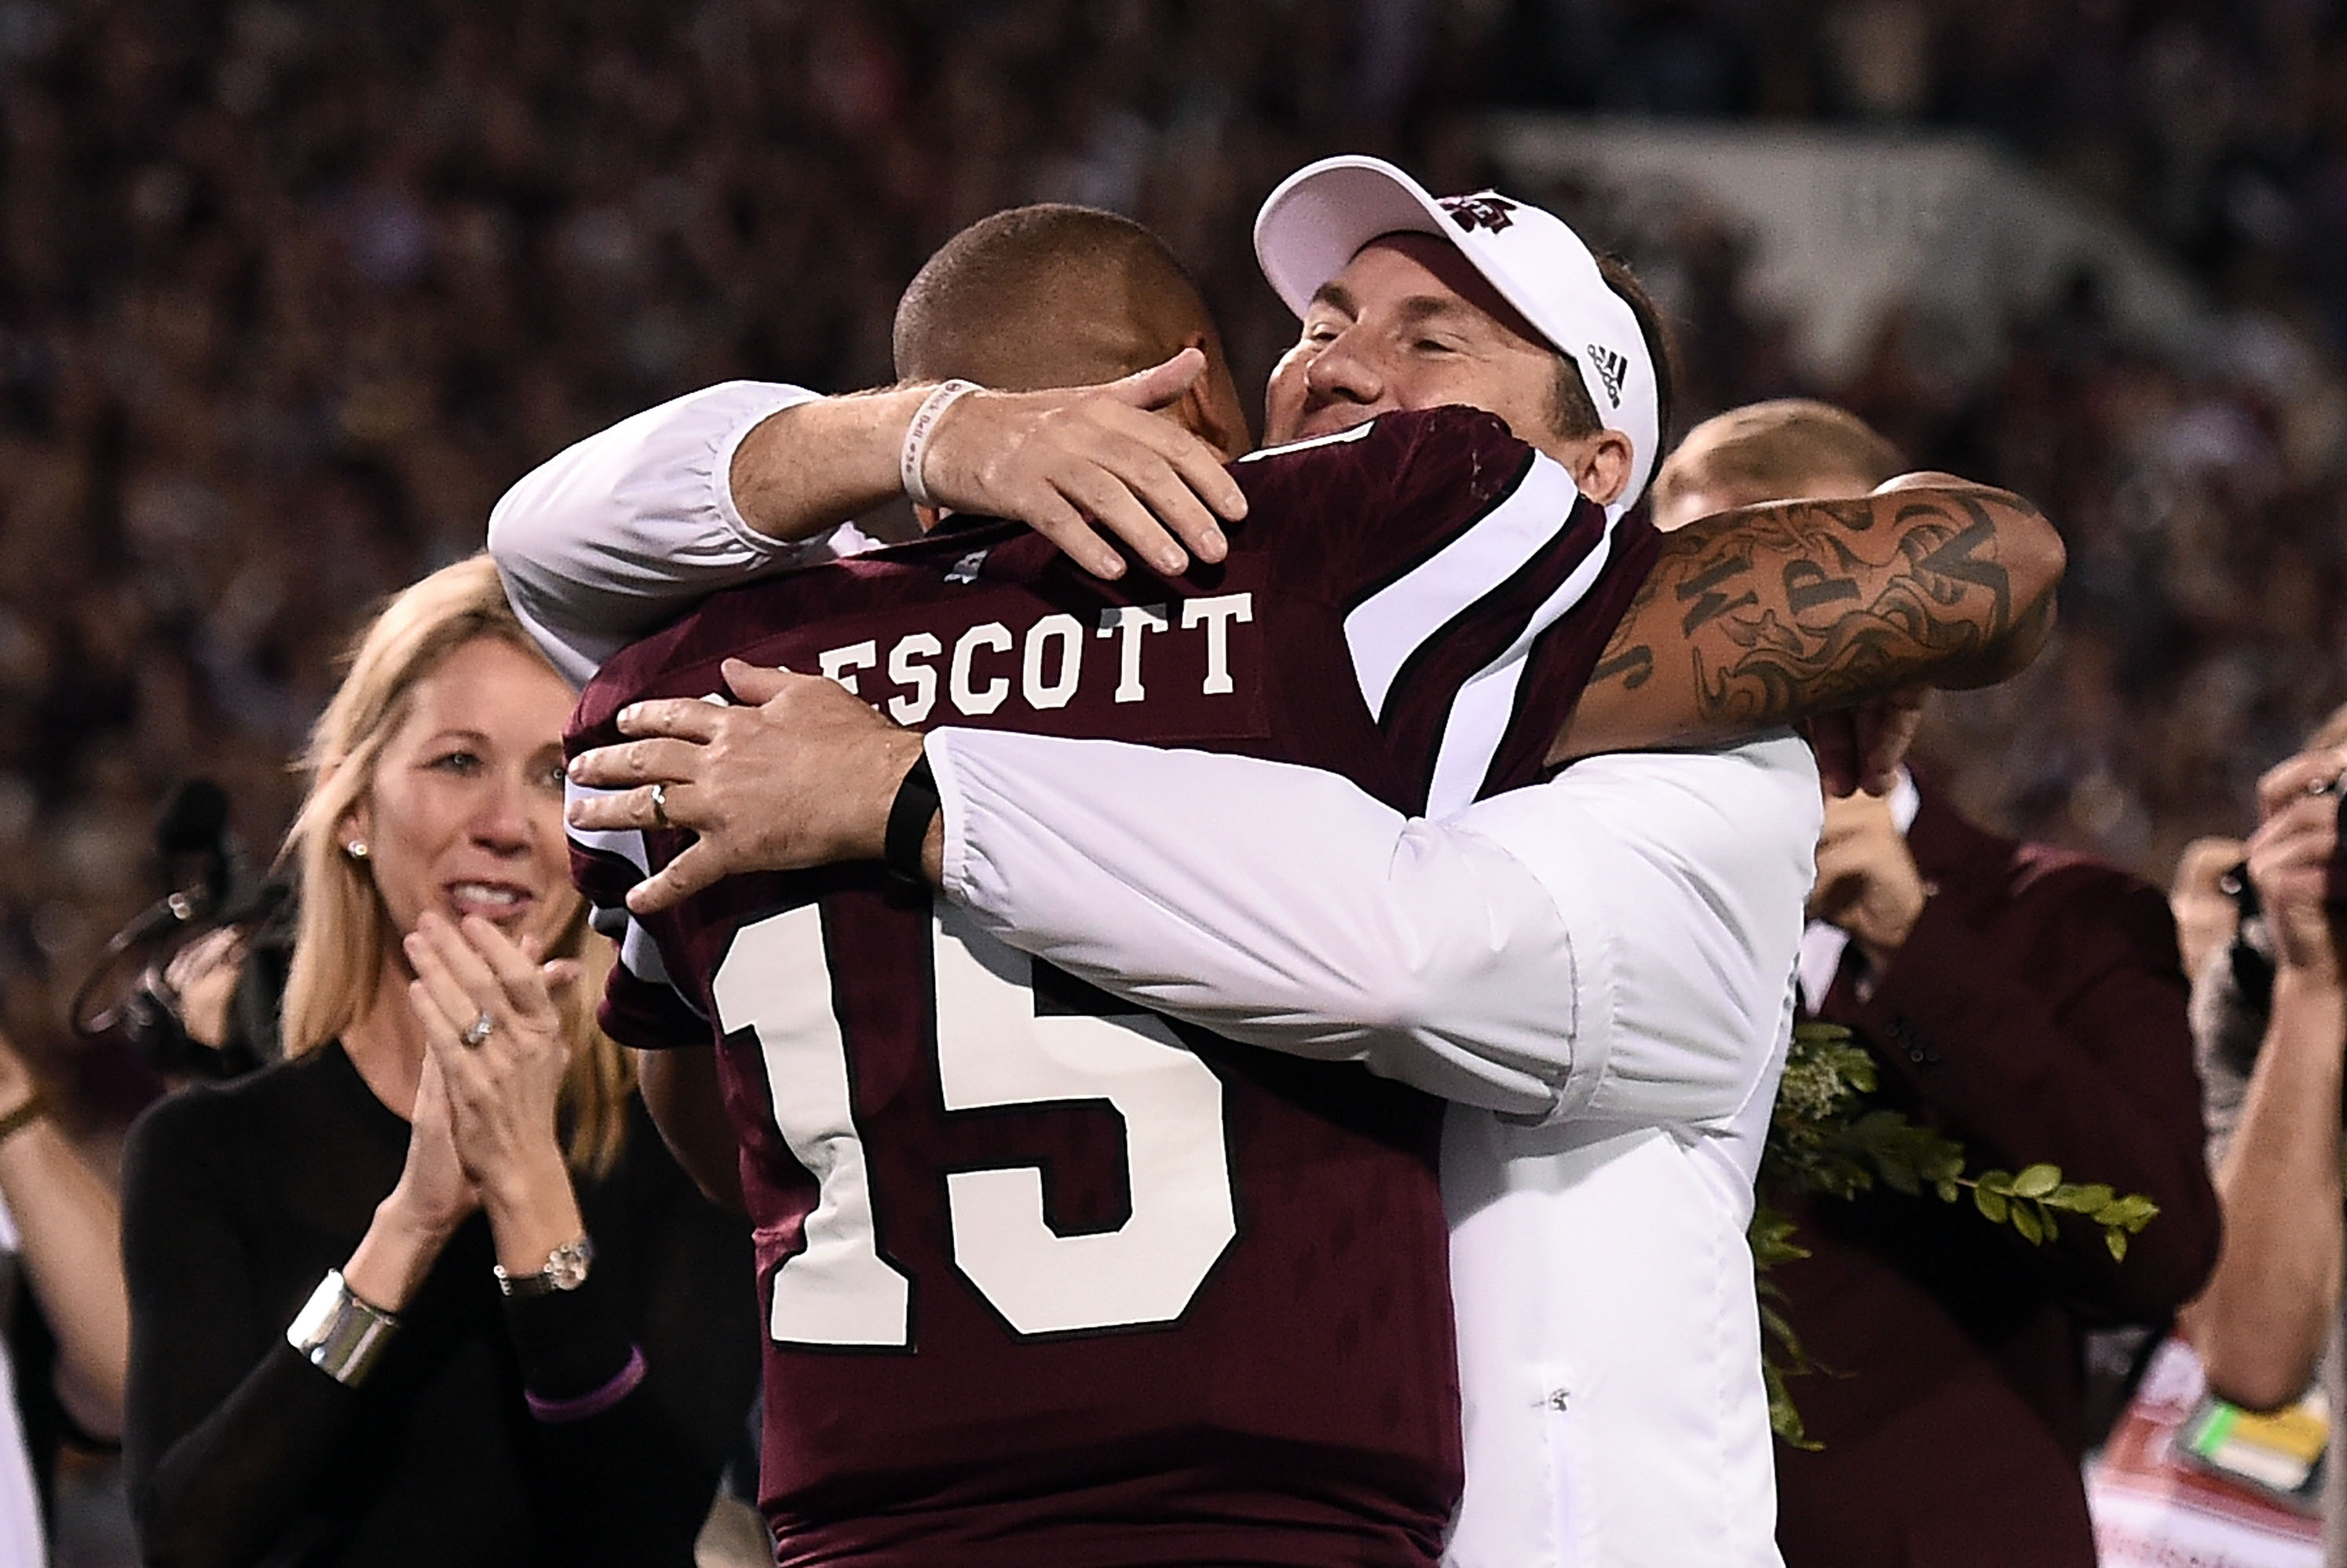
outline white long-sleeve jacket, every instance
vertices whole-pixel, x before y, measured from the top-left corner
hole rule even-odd
[[[1781,735],[1717,753],[1630,753],[1581,762],[1545,784],[1482,801],[1444,823],[1408,820],[1329,774],[1246,759],[989,733],[940,731],[928,745],[946,805],[946,890],[1000,937],[1099,985],[1235,1039],[1317,1057],[1348,1058],[1451,1099],[1442,1163],[1464,1400],[1468,1481],[1450,1560],[1466,1565],[1773,1563],[1773,1475],[1751,1258],[1743,1235],[1792,1006],[1792,975],[1821,808],[1814,764],[1799,740]]]
[[[1800,742],[1781,734],[1723,752],[1593,758],[1543,785],[1481,802],[1445,822],[1404,819],[1340,778],[1279,764],[1111,743],[944,730],[928,743],[945,805],[948,892],[1010,944],[1167,1013],[1268,1049],[1352,1060],[1452,1100],[1443,1156],[1467,1419],[1468,1489],[1450,1547],[1459,1565],[1773,1563],[1773,1479],[1745,1223],[1791,1005],[1791,979],[1820,813],[1814,767]],[[753,425],[805,393],[736,382],[664,405],[573,447],[518,483],[496,508],[489,542],[522,615],[565,671],[582,681],[602,656],[702,594],[808,558],[748,529],[729,494],[732,454]]]

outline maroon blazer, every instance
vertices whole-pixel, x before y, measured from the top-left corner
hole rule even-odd
[[[2081,1329],[2119,1322],[2161,1324],[2198,1291],[2216,1260],[2219,1215],[2204,1163],[2201,1104],[2171,916],[2163,896],[2137,879],[2062,851],[2000,837],[1975,827],[1926,793],[1907,839],[1923,876],[1937,887],[1907,942],[1865,1002],[1858,1000],[1848,960],[1819,1016],[1850,1026],[1881,1061],[1882,1098],[1963,1142],[1973,1170],[2053,1161],[2069,1178],[2149,1194],[2163,1211],[2115,1264],[2096,1226],[2065,1222],[2062,1239],[2037,1250],[1970,1210],[1881,1192],[1848,1204],[1820,1198],[1794,1205],[1810,1257],[1774,1270],[1804,1346],[1831,1374],[1793,1378],[1790,1389],[1819,1453],[1778,1445],[1780,1543],[1788,1568],[2092,1568],[2095,1560],[2081,1480]]]

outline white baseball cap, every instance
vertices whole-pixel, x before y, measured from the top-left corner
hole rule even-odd
[[[1491,191],[1438,200],[1399,168],[1376,158],[1348,154],[1316,161],[1287,178],[1266,198],[1255,222],[1255,247],[1263,273],[1282,300],[1300,319],[1316,293],[1372,241],[1397,232],[1426,233],[1447,240],[1548,342],[1573,361],[1602,425],[1628,436],[1633,446],[1633,478],[1608,512],[1618,518],[1641,496],[1660,458],[1657,375],[1631,306],[1605,282],[1589,249],[1564,222],[1541,208]]]

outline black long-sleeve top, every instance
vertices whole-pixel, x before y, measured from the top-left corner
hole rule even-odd
[[[133,1129],[126,1158],[124,1240],[133,1326],[125,1454],[142,1553],[152,1568],[260,1564],[685,1564],[757,1378],[760,1343],[747,1230],[704,1201],[673,1163],[639,1102],[631,1104],[625,1153],[609,1178],[577,1180],[579,1202],[597,1254],[579,1290],[507,1301],[497,1288],[487,1222],[478,1214],[458,1229],[401,1316],[401,1329],[362,1387],[344,1388],[289,1348],[284,1330],[325,1273],[346,1261],[402,1170],[410,1128],[370,1091],[338,1043],[235,1083],[188,1091],[152,1108]]]

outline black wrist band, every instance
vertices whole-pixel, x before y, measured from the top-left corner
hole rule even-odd
[[[928,760],[924,752],[903,778],[890,808],[884,836],[883,862],[889,870],[903,879],[927,886],[928,881],[923,864],[923,851],[930,824],[941,811],[941,800]]]

